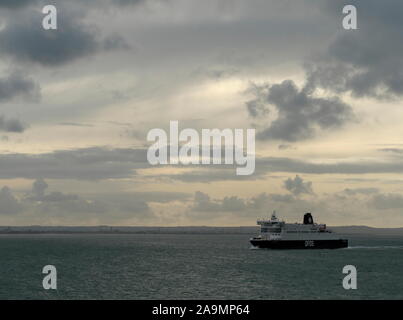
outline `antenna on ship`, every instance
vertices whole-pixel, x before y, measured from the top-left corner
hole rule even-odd
[[[277,220],[276,213],[276,212],[274,209],[271,217],[271,220]]]

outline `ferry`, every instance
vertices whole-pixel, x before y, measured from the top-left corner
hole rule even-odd
[[[274,211],[270,219],[262,219],[257,221],[257,224],[261,226],[260,235],[249,240],[253,247],[273,249],[331,249],[344,248],[348,247],[348,239],[345,239],[328,229],[327,230],[326,224],[315,224],[311,213],[304,214],[303,223],[297,223],[293,224],[278,220]]]

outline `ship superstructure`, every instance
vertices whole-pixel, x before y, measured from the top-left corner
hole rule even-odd
[[[326,227],[326,224],[318,224],[314,223],[311,213],[306,213],[304,216],[303,223],[286,223],[278,219],[274,211],[270,219],[262,219],[257,221],[257,224],[261,226],[260,233],[258,237],[251,238],[250,241],[253,246],[261,248],[282,249],[327,249],[344,248],[348,246],[348,240],[340,238],[340,235],[334,233]]]

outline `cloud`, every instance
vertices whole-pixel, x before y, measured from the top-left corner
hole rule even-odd
[[[378,173],[403,173],[403,162],[399,159],[387,162],[385,161],[376,161],[372,160],[362,161],[364,160],[338,162],[328,163],[310,162],[297,159],[274,157],[265,157],[256,159],[256,170],[258,174],[262,175],[269,172],[288,172],[299,173],[322,174],[355,174]]]
[[[63,65],[74,61],[81,58],[89,56],[101,51],[119,49],[128,49],[129,45],[119,35],[114,35],[101,39],[96,28],[87,25],[83,17],[83,13],[76,10],[71,10],[67,7],[63,6],[58,11],[58,30],[44,30],[41,23],[43,16],[40,12],[24,12],[19,14],[15,13],[12,19],[8,20],[5,27],[0,33],[0,53],[7,55],[17,61],[37,64],[50,67]]]
[[[208,212],[237,212],[245,210],[248,206],[245,200],[236,196],[227,196],[222,199],[216,200],[212,200],[208,194],[196,190],[194,197],[194,204],[192,208],[193,211]]]
[[[369,201],[368,204],[370,207],[373,207],[378,210],[399,209],[403,208],[403,195],[399,194],[389,193],[385,194],[378,194],[374,195]]]
[[[254,99],[247,102],[246,103],[247,110],[250,116],[255,119],[257,118],[266,117],[270,112],[267,106],[267,97],[270,91],[270,85],[266,84],[258,85],[252,82],[248,88],[245,93],[250,93],[254,95]]]
[[[341,127],[348,122],[354,120],[355,117],[351,107],[336,97],[326,98],[315,97],[312,91],[309,91],[304,88],[300,90],[292,80],[286,80],[281,83],[270,86],[267,90],[263,90],[258,93],[264,97],[259,96],[254,100],[247,102],[247,108],[250,116],[255,119],[270,114],[267,104],[273,105],[277,112],[277,117],[268,127],[264,128],[258,132],[257,137],[264,140],[269,139],[283,140],[292,142],[306,139],[314,137],[318,129],[327,130]]]
[[[0,155],[0,179],[13,179],[17,178],[34,179],[39,177],[55,179],[71,179],[86,180],[117,179],[132,177],[136,174],[136,169],[153,169],[147,162],[147,149],[141,148],[123,148],[91,147],[87,148],[64,150],[57,150],[53,152],[40,154],[27,154],[20,153]],[[260,179],[271,172],[291,172],[295,173],[334,174],[393,173],[403,172],[403,164],[400,160],[385,162],[368,161],[323,163],[314,163],[291,158],[271,157],[256,158],[256,171],[254,175],[247,177],[235,176],[232,166],[211,165],[208,169],[196,169],[176,174],[148,175],[147,178],[176,180],[186,182],[205,182],[240,180],[253,180]]]
[[[226,196],[221,199],[211,199],[209,195],[200,191],[196,191],[194,197],[194,203],[191,209],[194,211],[207,212],[230,212],[235,213],[239,212],[260,211],[266,211],[270,203],[272,204],[276,202],[288,202],[290,203],[296,200],[292,195],[270,194],[262,193],[248,199],[241,198],[235,195],[231,196]]]
[[[399,148],[382,148],[377,150],[384,152],[389,152],[399,154],[403,154],[403,149]]]
[[[220,211],[221,207],[219,203],[214,202],[210,199],[209,195],[200,191],[196,191],[194,197],[194,205],[192,209],[192,210],[197,211],[201,211],[205,212],[212,211]]]
[[[99,193],[79,194],[67,193],[59,191],[48,191],[49,187],[48,183],[41,177],[33,181],[31,190],[17,199],[6,186],[0,194],[0,213],[18,213],[21,219],[30,219],[36,223],[45,224],[56,221],[92,221],[91,223],[113,223],[128,219],[135,219],[132,221],[157,221],[157,217],[148,203],[156,203],[165,205],[171,202],[180,202],[185,203],[192,199],[192,194],[177,192],[160,192],[156,191],[146,192]]]
[[[76,195],[70,194],[65,194],[61,192],[51,192],[50,194],[44,195],[41,199],[41,201],[52,202],[53,202],[74,201],[79,199],[80,198]]]
[[[224,197],[224,198],[221,205],[222,209],[220,210],[225,211],[231,211],[229,212],[237,211],[241,211],[245,209],[246,208],[246,204],[245,204],[243,199],[238,198],[238,196],[232,196],[228,197]]]
[[[209,183],[217,181],[247,181],[263,179],[269,174],[278,172],[285,173],[314,174],[358,174],[381,173],[403,173],[403,163],[400,158],[396,158],[391,161],[365,160],[332,162],[311,162],[298,159],[282,157],[260,157],[256,159],[256,169],[254,174],[250,176],[239,176],[235,175],[233,169],[225,166],[211,166],[207,169],[202,169],[188,170],[184,172],[173,174],[148,175],[148,178],[171,181],[179,181],[189,183]],[[1,166],[0,168],[0,178],[1,176]],[[358,180],[356,178],[348,180]],[[1,164],[1,156],[0,158],[0,166]]]
[[[278,144],[278,149],[281,150],[294,149],[296,148],[289,144],[280,144],[279,146]]]
[[[261,210],[266,211],[268,207],[269,208],[271,204],[280,202],[285,203],[291,203],[295,201],[296,201],[296,199],[293,195],[287,194],[272,194],[262,193],[248,200],[247,203],[248,208],[256,210]]]
[[[16,214],[22,211],[22,206],[20,202],[12,193],[9,187],[5,186],[0,190],[0,214]]]
[[[40,97],[40,86],[31,79],[25,76],[20,72],[14,72],[6,77],[0,78],[0,102],[6,102],[18,97],[22,98],[29,101],[38,101]]]
[[[147,202],[167,203],[173,201],[186,201],[191,199],[192,198],[192,194],[180,192],[172,192],[158,191],[154,191],[152,192],[133,192],[129,194],[124,194],[124,196],[130,196],[142,199]]]
[[[344,191],[343,192],[349,195],[363,194],[366,195],[377,193],[379,192],[379,189],[377,188],[367,187],[369,188],[354,188],[352,189],[348,188],[344,189]]]
[[[11,132],[20,133],[24,132],[27,127],[28,126],[20,121],[20,120],[12,118],[7,119],[3,116],[0,116],[0,131],[7,132]]]
[[[312,186],[312,182],[304,182],[303,179],[296,175],[294,179],[288,178],[288,179],[284,181],[284,185],[285,189],[292,193],[293,195],[297,196],[301,194],[313,194]]]
[[[112,3],[122,6],[135,5],[141,4],[146,2],[146,0],[112,0]]]
[[[391,0],[380,2],[375,0],[335,1],[329,0],[319,6],[327,14],[340,21],[343,6],[349,4],[356,5],[358,12],[358,30],[346,31],[339,32],[329,44],[322,50],[313,54],[303,63],[305,70],[305,83],[300,90],[292,80],[286,80],[281,83],[270,86],[263,84],[260,89],[255,91],[256,98],[246,103],[247,110],[253,121],[267,122],[273,113],[268,104],[273,106],[278,115],[270,124],[261,125],[257,137],[263,140],[268,139],[275,139],[294,142],[314,137],[320,130],[337,129],[349,122],[355,120],[352,108],[337,96],[330,96],[336,94],[350,93],[354,97],[372,97],[378,99],[392,99],[403,95],[403,59],[400,53],[403,49],[403,44],[399,40],[403,30],[403,4],[397,1]]]
[[[1,0],[0,4],[0,8],[11,9],[19,9],[36,5],[41,8],[49,2],[42,0]],[[122,6],[126,7],[126,6],[142,4],[147,2],[147,0],[98,0],[97,7],[101,6],[106,7],[112,5]],[[86,6],[87,4],[85,0],[70,0],[69,2],[75,5],[79,5]],[[60,0],[53,0],[52,3],[58,7],[62,5],[66,1]]]
[[[37,201],[45,203],[46,202],[65,202],[76,201],[80,200],[79,196],[72,194],[65,194],[61,192],[57,191],[49,192],[51,193],[46,193],[48,186],[47,182],[42,178],[38,178],[33,182],[32,187],[31,193],[26,199]]]
[[[273,201],[276,202],[282,202],[289,203],[295,201],[295,199],[292,195],[274,194],[270,194],[268,198]]]
[[[341,220],[343,225],[354,224],[358,224],[362,225],[363,221],[367,222],[371,221],[379,224],[383,219],[379,214],[379,210],[391,210],[387,211],[395,216],[393,222],[400,218],[396,216],[403,207],[403,195],[399,194],[391,194],[365,193],[365,197],[359,198],[347,195],[341,196],[340,193],[316,195],[308,201],[297,197],[291,194],[272,194],[262,193],[250,198],[242,198],[235,195],[217,199],[212,199],[210,195],[202,192],[195,192],[194,203],[187,215],[196,221],[219,221],[224,224],[231,220],[242,221],[249,224],[258,217],[266,217],[270,214],[272,210],[276,210],[279,217],[289,222],[298,221],[302,221],[303,212],[312,212],[316,221],[331,225],[340,224]],[[224,204],[227,200],[231,205],[230,210],[225,210]],[[399,221],[403,221],[403,215]]]
[[[297,198],[292,195],[273,194],[261,193],[249,198],[244,198],[234,195],[224,197],[220,199],[212,199],[208,194],[198,191],[195,193],[193,205],[189,207],[187,215],[193,219],[203,221],[207,220],[212,221],[219,221],[228,225],[232,219],[241,219],[249,224],[258,217],[267,216],[273,210],[277,210],[283,216],[294,219],[300,220],[303,212],[316,211],[311,209],[321,207],[320,201],[314,199],[308,202],[302,199]]]
[[[180,173],[174,174],[166,174],[155,176],[149,176],[161,180],[171,180],[184,182],[189,183],[210,183],[216,181],[244,181],[262,179],[264,174],[268,172],[255,173],[251,175],[246,176],[236,175],[235,171],[235,167],[228,165],[217,166],[215,167],[211,165],[209,169],[197,169]]]
[[[358,15],[358,29],[350,32],[340,32],[323,53],[316,57],[314,61],[307,64],[308,81],[314,86],[319,86],[325,89],[336,92],[350,92],[353,96],[360,97],[366,96],[378,98],[390,98],[394,96],[400,96],[403,92],[403,58],[400,53],[403,49],[403,45],[400,39],[403,32],[403,5],[400,1],[386,0],[381,2],[374,0],[331,1],[327,0],[323,6],[326,12],[333,17],[340,17],[341,9],[347,4],[357,6]]]
[[[94,127],[94,125],[85,123],[71,122],[61,122],[57,124],[60,124],[58,125],[65,126],[82,127]]]
[[[111,193],[104,194],[101,196],[94,195],[91,199],[102,199],[105,203],[109,203],[111,208],[110,209],[111,211],[116,210],[123,212],[146,212],[151,215],[149,203],[154,203],[165,204],[177,201],[182,202],[186,202],[192,199],[192,194],[177,192],[165,192],[151,191],[149,192],[133,192]]]
[[[81,23],[71,15],[66,15],[59,11],[58,26],[58,30],[55,32],[43,29],[42,24],[37,21],[42,21],[43,15],[31,13],[21,19],[14,19],[8,22],[6,26],[0,33],[0,52],[8,55],[19,61],[32,62],[47,66],[53,66],[63,64],[93,53],[97,50],[98,44],[95,39],[94,33],[87,27]]]
[[[36,154],[4,154],[0,155],[0,178],[7,179],[19,178],[34,179],[39,177],[57,179],[67,179],[90,180],[115,179],[132,177],[136,174],[135,169],[149,167],[146,156],[146,149],[114,149],[103,147],[86,148],[67,150],[58,150],[50,153]]]
[[[129,50],[133,48],[126,42],[124,38],[119,35],[116,34],[106,37],[102,43],[103,49],[107,51],[110,50],[118,50],[116,49]]]
[[[262,193],[257,196],[252,198],[249,204],[249,206],[253,208],[254,209],[261,210],[267,208],[270,198],[270,195],[269,195],[265,193]]]
[[[45,194],[45,190],[48,188],[48,184],[41,178],[34,180],[32,187],[32,194],[37,198],[43,198]]]
[[[26,195],[24,199],[27,208],[33,210],[39,214],[42,212],[58,215],[67,214],[83,214],[87,213],[96,214],[110,214],[113,216],[116,212],[118,215],[116,219],[121,218],[122,214],[126,217],[127,215],[140,216],[145,214],[153,216],[147,203],[144,194],[138,195],[134,193],[128,193],[115,195],[108,194],[88,196],[87,197],[74,194],[69,194],[58,191],[46,192],[48,185],[46,181],[40,178],[33,182],[31,193]]]
[[[31,5],[37,1],[34,0],[2,0],[0,3],[0,8],[14,9],[24,7],[30,5]]]

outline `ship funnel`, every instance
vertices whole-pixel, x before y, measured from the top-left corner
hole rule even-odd
[[[307,213],[304,215],[303,224],[313,224],[313,218],[311,214],[312,213]]]

